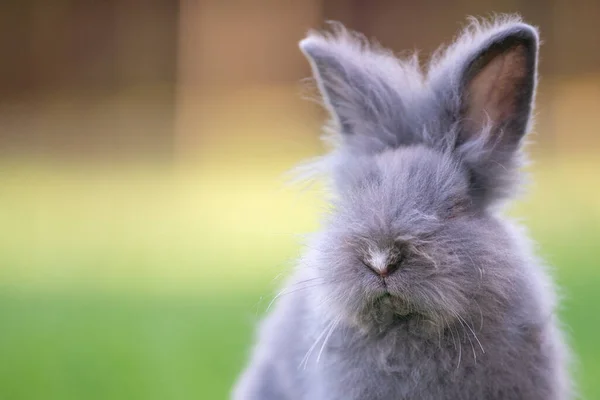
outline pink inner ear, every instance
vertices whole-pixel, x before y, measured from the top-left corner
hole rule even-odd
[[[527,78],[527,69],[526,48],[522,45],[517,45],[509,49],[484,56],[475,63],[485,66],[472,78],[467,87],[467,96],[466,123],[472,128],[472,132],[479,132],[487,123],[491,123],[493,127],[497,127],[518,112],[518,99],[521,94],[521,88]]]

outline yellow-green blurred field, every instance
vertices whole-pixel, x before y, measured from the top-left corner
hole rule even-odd
[[[253,327],[271,298],[281,272],[286,273],[299,251],[298,235],[318,228],[319,194],[286,187],[282,175],[302,153],[276,158],[215,161],[209,157],[195,168],[138,163],[122,164],[114,167],[6,160],[0,166],[0,385],[0,399],[225,399],[248,353]],[[529,225],[544,257],[553,264],[564,295],[562,314],[578,358],[575,375],[587,399],[600,398],[600,347],[596,342],[600,325],[600,274],[598,268],[600,233],[600,194],[596,164],[581,157],[538,162],[533,169],[535,180],[530,194],[511,211]]]

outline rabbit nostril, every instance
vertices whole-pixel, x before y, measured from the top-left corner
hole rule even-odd
[[[400,262],[395,262],[391,264],[388,264],[385,268],[380,271],[379,270],[379,275],[384,278],[385,278],[392,274],[397,270],[398,270],[400,266]]]

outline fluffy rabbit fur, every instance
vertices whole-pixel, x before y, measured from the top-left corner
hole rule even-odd
[[[317,164],[331,176],[333,200],[321,232],[311,238],[307,251],[261,327],[251,361],[232,393],[235,400],[368,400],[517,399],[564,400],[574,397],[567,371],[568,354],[556,314],[555,288],[543,264],[533,253],[531,244],[524,230],[499,214],[500,205],[515,194],[519,185],[523,140],[529,129],[536,84],[538,31],[515,17],[503,17],[487,23],[473,20],[453,44],[437,52],[424,73],[415,57],[404,61],[335,24],[333,33],[311,33],[299,46],[310,62],[316,81],[331,116],[336,147]]]

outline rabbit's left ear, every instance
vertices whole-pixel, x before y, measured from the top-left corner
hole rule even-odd
[[[487,128],[497,144],[512,148],[518,145],[528,128],[536,82],[536,70],[538,43],[537,32],[531,27],[524,24],[516,24],[491,36],[466,64],[459,83],[460,87],[459,92],[461,105],[460,110],[462,121],[462,140],[467,141],[474,135],[479,135]]]
[[[443,142],[445,149],[449,144],[470,169],[473,195],[484,203],[511,196],[518,177],[516,171],[520,158],[520,145],[529,128],[537,79],[538,34],[535,28],[517,20],[500,20],[490,24],[474,22],[431,68],[429,74],[429,82],[453,129],[452,140]]]

